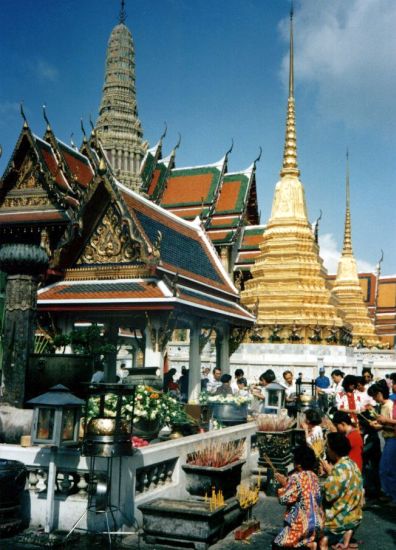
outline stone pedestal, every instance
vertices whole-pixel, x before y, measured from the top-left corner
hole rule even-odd
[[[222,467],[212,467],[189,464],[181,465],[186,475],[186,490],[192,495],[202,497],[206,495],[210,496],[213,487],[217,493],[220,489],[225,499],[236,496],[237,488],[241,481],[241,475],[242,467],[246,461],[244,460],[239,460]]]
[[[229,499],[223,506],[211,511],[208,502],[191,500],[177,500],[160,498],[139,506],[143,514],[143,525],[145,541],[155,548],[160,548],[162,543],[174,545],[181,544],[192,544],[196,550],[205,550],[217,540],[221,538],[241,521],[246,514],[240,507],[236,498]]]

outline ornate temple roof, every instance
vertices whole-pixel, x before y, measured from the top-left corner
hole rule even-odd
[[[40,245],[43,229],[49,234],[46,244],[50,259],[47,283],[39,292],[39,307],[41,311],[82,310],[107,310],[132,309],[144,312],[145,308],[164,310],[177,308],[201,313],[204,318],[211,317],[239,324],[252,324],[254,316],[240,305],[238,292],[223,265],[200,220],[188,221],[139,194],[117,180],[95,130],[88,140],[85,136],[80,152],[57,139],[48,122],[43,139],[33,134],[25,121],[14,151],[0,184],[0,230],[11,242],[17,234],[22,239],[37,225],[34,242]],[[159,144],[146,154],[146,161],[151,153],[159,165],[171,167],[174,150],[168,159],[160,160],[161,148]]]
[[[143,313],[146,309],[165,310],[183,310],[201,314],[204,318],[221,319],[237,324],[252,324],[254,317],[239,304],[238,292],[223,266],[200,221],[189,222],[134,192],[115,178],[100,143],[94,134],[83,142],[80,152],[57,139],[48,127],[43,139],[33,134],[25,123],[0,185],[0,232],[9,233],[10,243],[19,230],[21,235],[30,234],[35,224],[39,228],[33,241],[38,245],[43,230],[49,231],[48,250],[51,257],[47,281],[49,285],[42,288],[39,294],[39,310],[44,311],[102,311],[137,310]]]
[[[259,220],[255,175],[255,162],[246,170],[231,173],[227,171],[227,155],[213,164],[189,167],[175,168],[175,150],[166,159],[161,159],[162,145],[162,140],[155,147],[148,151],[142,165],[142,178],[144,182],[142,189],[150,199],[181,218],[191,221],[199,217],[212,241],[216,247],[227,246],[236,246],[234,257],[238,250],[241,233],[246,224],[256,224]]]
[[[26,231],[25,224],[37,226],[38,231],[50,228],[53,236],[53,242],[60,235],[60,231],[74,218],[80,203],[79,183],[77,178],[73,177],[65,159],[66,146],[60,144],[56,139],[52,140],[41,138],[31,132],[27,122],[25,122],[9,162],[0,183],[0,230],[3,234],[6,241],[8,237],[4,236],[12,232],[16,239],[18,231]],[[93,170],[87,158],[82,159],[80,154],[76,153],[73,168],[75,174],[80,173],[82,182],[93,178]],[[47,129],[46,136],[50,134]]]

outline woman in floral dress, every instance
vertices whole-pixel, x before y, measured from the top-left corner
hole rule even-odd
[[[295,471],[288,477],[281,474],[274,474],[281,487],[278,492],[280,503],[287,506],[284,521],[284,526],[273,542],[273,549],[292,548],[307,548],[316,549],[315,541],[324,526],[324,514],[322,509],[319,482],[315,472],[317,461],[314,451],[307,446],[296,447],[294,454]]]

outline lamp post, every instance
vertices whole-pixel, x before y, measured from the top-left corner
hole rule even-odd
[[[264,388],[264,394],[265,412],[271,414],[280,414],[281,410],[285,407],[285,387],[276,382],[268,383]]]
[[[73,395],[68,388],[62,385],[56,385],[47,392],[36,397],[26,403],[34,406],[32,429],[31,435],[33,444],[45,445],[50,446],[51,451],[48,470],[46,512],[45,525],[45,533],[49,533],[53,530],[54,507],[54,493],[56,477],[56,456],[58,447],[64,447],[77,445],[79,441],[79,430],[81,411],[84,401]]]

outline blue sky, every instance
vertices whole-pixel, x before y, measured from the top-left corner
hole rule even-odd
[[[255,158],[261,144],[263,153],[257,172],[259,201],[263,223],[268,218],[282,159],[287,94],[288,0],[126,0],[127,22],[135,42],[138,106],[145,137],[151,145],[157,142],[166,120],[168,129],[164,153],[168,153],[181,134],[183,140],[177,156],[178,167],[216,162],[227,151],[233,137],[235,144],[228,163],[231,171],[247,168]],[[306,194],[309,216],[312,221],[323,211],[321,226],[321,253],[330,272],[334,271],[342,240],[344,216],[345,152],[349,147],[350,164],[353,247],[361,270],[373,269],[383,248],[385,256],[381,272],[388,275],[396,273],[396,237],[394,215],[396,200],[396,104],[394,97],[396,85],[396,2],[392,0],[296,0],[295,5],[295,86],[299,167]],[[96,119],[101,96],[106,48],[109,35],[117,20],[120,3],[116,0],[22,0],[2,0],[0,51],[0,143],[3,148],[0,169],[2,174],[22,126],[18,103],[23,100],[30,126],[39,136],[45,132],[41,106],[44,102],[53,128],[60,139],[69,142],[72,133],[77,144],[81,142],[80,117],[84,118],[87,130],[90,113]]]

